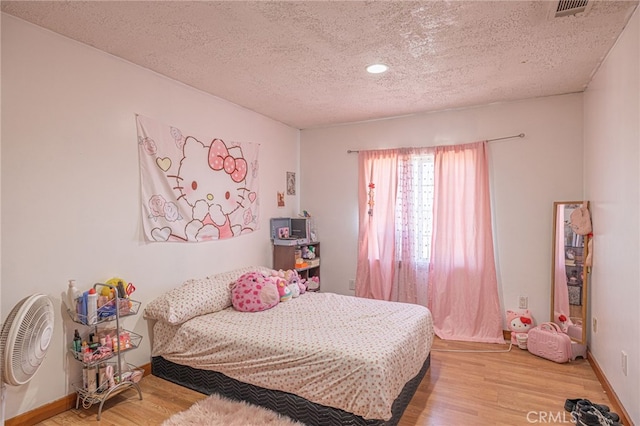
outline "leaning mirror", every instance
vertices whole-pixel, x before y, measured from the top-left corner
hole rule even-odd
[[[579,235],[572,230],[570,221],[571,213],[582,205],[583,201],[554,202],[554,216],[552,262],[551,317],[551,321],[556,323],[575,341],[582,344],[586,344],[587,281],[588,270],[584,263],[587,253],[588,236]]]

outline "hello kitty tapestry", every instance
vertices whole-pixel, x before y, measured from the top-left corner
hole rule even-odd
[[[258,156],[259,144],[231,142],[213,137],[198,136],[143,116],[136,115],[141,182],[143,230],[146,240],[152,242],[197,242],[226,239],[257,230],[259,209],[258,186]]]

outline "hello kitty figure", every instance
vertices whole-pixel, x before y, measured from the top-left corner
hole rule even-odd
[[[516,312],[511,310],[506,310],[506,317],[508,325],[508,328],[511,332],[511,342],[518,345],[517,334],[524,334],[528,333],[533,326],[533,319],[529,310],[528,309],[520,312]]]
[[[242,223],[233,223],[229,216],[241,207],[247,190],[245,183],[247,172],[247,162],[243,157],[241,148],[237,146],[229,147],[220,139],[215,139],[207,146],[193,137],[189,136],[185,139],[183,147],[183,154],[177,176],[177,188],[181,192],[178,201],[186,202],[192,209],[192,217],[185,227],[185,235],[189,241],[203,241],[215,239],[225,239],[241,233],[244,229]]]

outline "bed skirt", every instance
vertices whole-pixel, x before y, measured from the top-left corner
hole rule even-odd
[[[152,374],[156,376],[191,389],[209,395],[215,393],[231,399],[245,401],[285,415],[306,425],[337,425],[342,426],[377,425],[392,426],[397,425],[430,365],[430,354],[419,373],[405,385],[402,391],[392,406],[392,418],[386,421],[382,420],[366,419],[343,410],[313,403],[299,396],[281,391],[266,389],[235,380],[217,372],[206,370],[201,370],[171,362],[159,356],[152,357]]]

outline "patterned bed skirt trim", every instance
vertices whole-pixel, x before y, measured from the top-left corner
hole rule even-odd
[[[323,426],[331,425],[348,426],[373,425],[396,426],[430,366],[430,354],[419,373],[405,385],[401,393],[392,405],[392,417],[389,421],[379,420],[367,420],[346,411],[313,403],[299,396],[281,391],[266,389],[235,380],[217,372],[197,369],[168,361],[161,357],[152,357],[152,374],[156,376],[191,389],[208,395],[216,393],[231,399],[245,401],[277,412],[310,426],[314,425]]]

